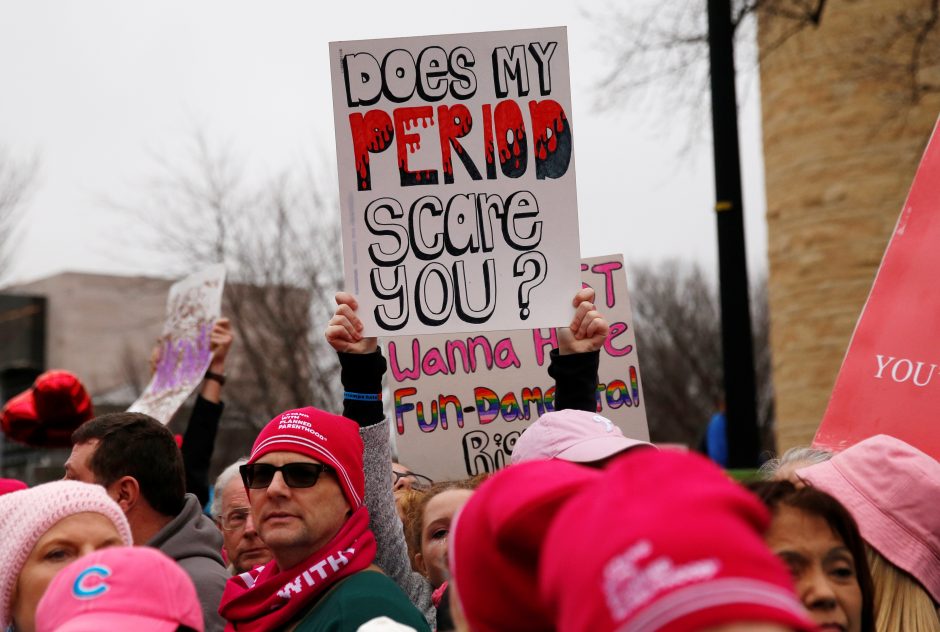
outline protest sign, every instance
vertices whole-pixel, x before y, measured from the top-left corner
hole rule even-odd
[[[159,342],[160,352],[155,372],[145,390],[128,410],[147,414],[165,424],[169,422],[175,412],[201,382],[211,362],[210,336],[214,323],[221,315],[221,303],[225,277],[225,266],[220,264],[211,266],[176,283],[170,289],[167,304],[167,316]]]
[[[556,300],[558,292],[574,294],[578,287],[579,241],[566,29],[552,28],[392,39],[332,42],[330,49],[346,290],[357,296],[366,336],[485,331],[562,325],[571,318],[571,306]]]
[[[456,479],[493,471],[509,463],[512,448],[521,432],[543,413],[554,409],[554,385],[547,372],[550,350],[558,345],[555,328],[482,333],[461,337],[439,335],[392,339],[388,344],[389,384],[399,458],[408,466],[436,480]],[[618,425],[627,437],[649,440],[635,337],[622,257],[618,255],[585,259],[581,265],[583,283],[595,288],[597,309],[610,321],[610,332],[602,350],[596,394],[597,411]],[[568,303],[575,296],[565,297],[556,292],[557,302]]]
[[[940,404],[940,337],[934,332],[932,323],[940,320],[940,295],[937,291],[937,272],[940,268],[940,184],[937,179],[940,169],[940,135],[935,127],[852,338],[824,417],[813,445],[838,451],[875,434],[887,434],[899,438],[940,460],[940,426],[937,421]]]

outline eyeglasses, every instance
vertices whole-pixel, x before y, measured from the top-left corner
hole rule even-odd
[[[407,471],[401,472],[393,470],[393,488],[398,484],[400,480],[405,479],[404,484],[407,485],[410,483],[410,487],[414,489],[426,489],[432,485],[434,481],[428,477],[414,472]]]
[[[308,488],[315,485],[321,473],[325,471],[332,471],[330,467],[323,464],[300,462],[295,462],[279,466],[263,463],[246,464],[239,467],[241,477],[246,487],[250,489],[266,489],[271,483],[276,472],[281,471],[285,485],[292,488]]]
[[[223,530],[230,531],[237,531],[245,529],[250,512],[249,508],[244,507],[242,508],[234,508],[226,514],[218,517],[218,520]]]

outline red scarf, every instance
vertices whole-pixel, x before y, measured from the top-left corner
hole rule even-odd
[[[219,613],[228,621],[226,631],[252,632],[279,629],[297,619],[327,590],[341,579],[365,569],[372,564],[376,550],[375,537],[368,528],[369,517],[366,508],[362,506],[354,512],[333,539],[303,562],[282,572],[275,561],[229,579],[222,597]]]

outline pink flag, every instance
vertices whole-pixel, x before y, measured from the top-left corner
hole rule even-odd
[[[823,420],[814,440],[814,446],[840,450],[873,435],[882,433],[898,437],[940,460],[940,298],[940,136],[937,125],[934,130],[852,338]]]

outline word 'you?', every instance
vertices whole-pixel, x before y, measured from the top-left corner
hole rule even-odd
[[[380,331],[403,333],[518,327],[535,313],[541,324],[562,324],[570,315],[548,308],[549,295],[532,298],[534,290],[544,283],[577,287],[577,252],[563,253],[577,235],[577,220],[566,47],[563,28],[539,30],[335,43],[334,102],[340,181],[344,196],[344,234],[352,252],[345,255],[347,287],[375,299],[365,306]],[[508,284],[514,305],[503,296]]]

